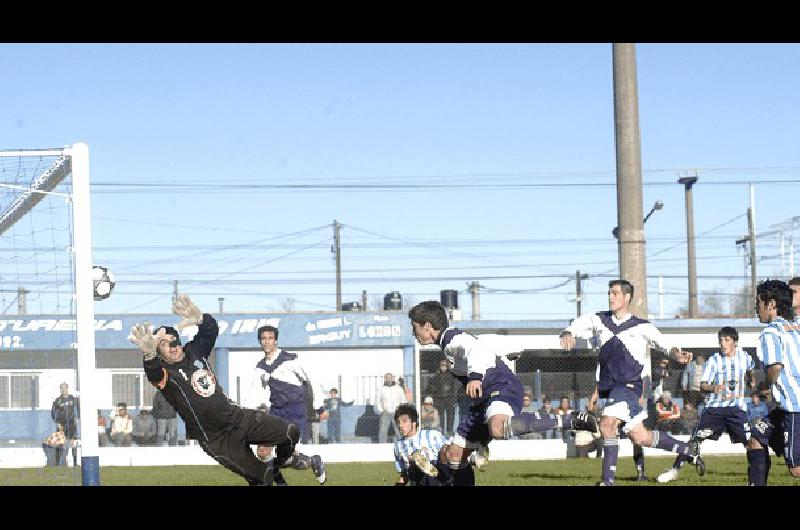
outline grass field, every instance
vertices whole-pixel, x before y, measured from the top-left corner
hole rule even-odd
[[[547,461],[492,461],[487,472],[477,473],[477,485],[482,486],[592,486],[599,480],[601,461],[597,459],[570,459]],[[680,486],[744,486],[747,482],[747,464],[744,456],[706,456],[707,471],[705,477],[699,477],[692,466],[685,466],[676,482],[665,484],[656,483],[655,477],[671,465],[672,457],[647,457],[646,468],[650,483],[635,482],[635,469],[631,457],[622,457],[618,463],[617,486],[667,487]],[[101,485],[106,486],[245,486],[245,480],[220,466],[182,466],[154,467],[110,467],[101,469]],[[332,463],[327,465],[328,486],[391,486],[397,477],[392,463]],[[8,486],[39,485],[79,485],[81,481],[80,468],[48,468],[0,469],[0,484]],[[797,485],[797,481],[789,476],[782,458],[773,456],[769,484],[773,486]],[[290,485],[317,486],[312,473],[288,470],[283,473]]]

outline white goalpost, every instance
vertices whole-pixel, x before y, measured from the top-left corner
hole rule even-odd
[[[77,352],[76,366],[57,365],[58,371],[43,361],[38,366],[33,358],[14,367],[13,359],[25,361],[23,354],[10,355],[0,376],[0,411],[19,422],[40,426],[49,414],[50,395],[40,396],[40,390],[49,392],[66,373],[74,373],[77,394],[80,400],[79,416],[81,484],[100,485],[97,414],[99,398],[94,384],[96,363],[94,330],[95,326],[88,144],[77,143],[58,149],[26,150],[0,150],[0,303],[4,320],[16,306],[17,323],[33,309],[40,315],[75,318],[74,338],[71,342],[38,346],[44,353],[39,356],[46,359],[49,351]],[[41,438],[40,429],[31,428],[30,439]],[[21,352],[25,345],[16,339],[7,346],[13,348],[17,341]],[[44,222],[33,220],[34,214],[42,214]],[[6,299],[6,294],[16,292],[16,298]],[[18,420],[27,412],[29,419]]]

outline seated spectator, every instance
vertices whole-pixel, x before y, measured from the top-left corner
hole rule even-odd
[[[137,416],[132,421],[132,427],[131,436],[134,442],[140,446],[144,446],[155,445],[157,434],[157,423],[151,414],[146,410],[141,410]]]
[[[437,430],[441,430],[441,428],[438,410],[434,407],[433,398],[430,396],[426,396],[424,400],[419,415],[421,429]]]
[[[761,396],[758,392],[754,392],[751,397],[751,401],[747,403],[747,411],[748,421],[751,426],[759,419],[766,417],[769,413],[767,404],[763,401]]]
[[[523,395],[523,406],[520,412],[527,413],[536,413],[537,411],[532,401],[532,394],[529,392],[525,392]],[[542,433],[538,432],[531,432],[523,435],[518,438],[522,439],[542,439]]]
[[[656,403],[656,409],[658,416],[656,423],[656,430],[665,431],[674,434],[679,434],[686,431],[686,427],[681,418],[680,410],[677,404],[672,401],[671,391],[664,391],[659,399]]]
[[[128,414],[126,402],[119,403],[115,413],[113,413],[111,420],[111,440],[115,446],[119,446],[127,447],[131,445],[132,439],[131,433],[133,429],[132,420]]]
[[[66,442],[66,438],[63,425],[58,422],[56,430],[41,444],[46,457],[46,466],[66,466],[66,456],[68,449]]]
[[[110,441],[109,442],[108,431],[109,427],[107,418],[98,409],[98,419],[97,417],[98,425],[97,429],[98,433],[98,444],[101,448],[109,445]]]
[[[697,424],[698,420],[698,411],[690,401],[685,401],[682,413],[682,420],[687,431],[681,434],[691,434]]]
[[[555,415],[555,411],[552,407],[552,403],[548,400],[544,394],[542,396],[543,404],[539,411],[540,415],[541,414]],[[556,439],[556,429],[552,429],[543,432],[544,439]]]
[[[556,410],[556,414],[562,416],[568,415],[572,413],[571,403],[569,397],[565,396],[562,396],[559,407]],[[567,429],[563,429],[561,434],[564,441],[568,443],[574,441],[574,437],[575,433]]]

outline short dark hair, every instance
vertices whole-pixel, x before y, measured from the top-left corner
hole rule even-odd
[[[279,333],[278,329],[274,326],[269,325],[265,325],[258,328],[257,333],[257,337],[259,341],[263,332],[267,331],[271,331],[274,333],[274,337],[277,341],[279,334]]]
[[[179,333],[174,327],[168,326],[159,326],[153,333],[154,335],[158,333],[161,329],[165,329],[166,334],[173,336],[173,342],[177,341],[178,345],[181,345],[181,342]]]
[[[618,279],[609,281],[608,286],[609,289],[616,285],[620,286],[623,293],[626,294],[630,294],[632,300],[634,292],[634,288],[632,284],[626,280]]]
[[[447,328],[449,323],[447,312],[440,302],[436,301],[424,301],[411,308],[408,313],[408,316],[411,321],[421,325],[430,322],[432,327],[437,330],[443,330]]]
[[[771,299],[775,301],[778,316],[790,321],[794,319],[794,311],[792,307],[792,301],[793,293],[787,283],[779,280],[772,280],[768,279],[758,284],[757,289],[757,299],[767,304]]]
[[[790,287],[793,286],[800,286],[800,276],[796,277],[794,277],[790,280],[789,280],[788,284]]]
[[[394,418],[395,424],[401,415],[407,415],[412,423],[419,424],[419,418],[418,413],[414,405],[406,403],[399,405],[396,409],[394,414]]]
[[[721,339],[723,337],[728,337],[732,338],[737,343],[739,339],[738,331],[733,327],[729,326],[725,326],[720,329],[718,333],[718,339]]]

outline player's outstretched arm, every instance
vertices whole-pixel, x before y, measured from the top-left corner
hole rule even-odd
[[[182,318],[182,320],[175,326],[179,331],[191,326],[198,325],[202,322],[203,316],[202,312],[191,300],[187,295],[184,294],[178,295],[173,303],[172,310],[173,313]]]

